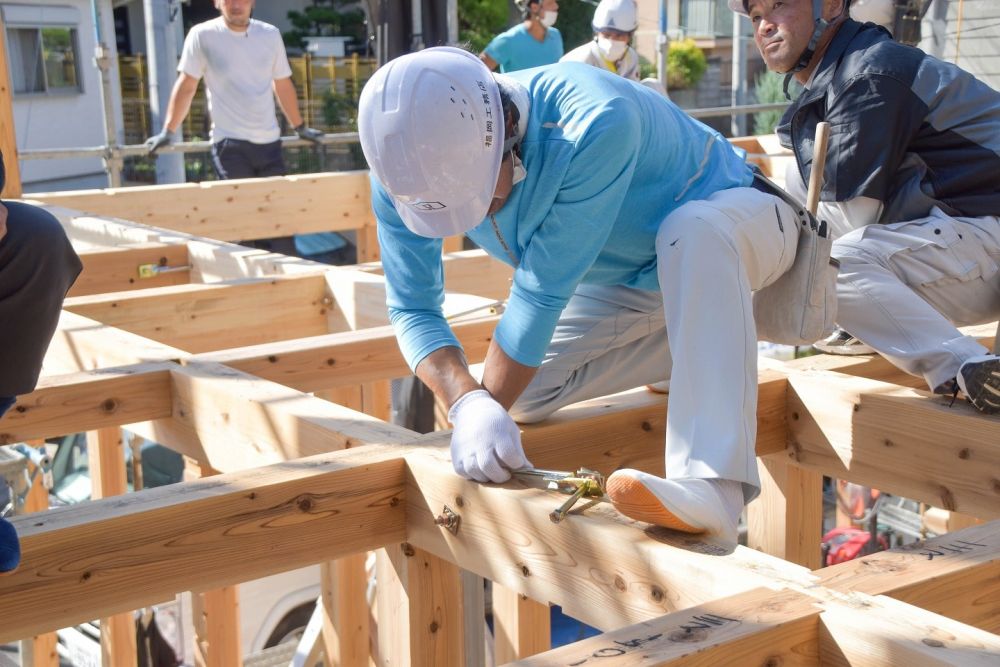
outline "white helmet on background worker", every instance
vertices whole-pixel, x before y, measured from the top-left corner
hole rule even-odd
[[[479,224],[486,216],[496,188],[504,142],[504,122],[499,89],[489,69],[473,54],[453,47],[438,47],[400,56],[378,69],[365,86],[360,97],[358,122],[361,145],[372,172],[390,194],[406,227],[420,236],[439,238],[463,233]]]
[[[592,24],[595,32],[610,30],[625,33],[631,33],[637,29],[637,12],[635,0],[601,0],[595,11]]]

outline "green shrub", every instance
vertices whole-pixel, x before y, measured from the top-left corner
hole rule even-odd
[[[784,75],[766,70],[755,78],[753,94],[757,104],[764,104],[784,102],[783,83]],[[772,134],[782,115],[782,111],[766,111],[753,114],[753,132],[755,135]]]
[[[704,53],[691,38],[678,41],[670,42],[667,58],[667,77],[668,89],[676,89],[695,87],[707,68],[707,59]]]

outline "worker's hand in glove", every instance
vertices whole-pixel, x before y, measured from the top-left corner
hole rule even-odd
[[[152,155],[156,153],[161,147],[168,145],[172,142],[171,134],[165,127],[161,132],[147,139],[144,145],[147,149],[149,154]]]
[[[320,130],[306,126],[306,124],[302,123],[293,129],[300,138],[315,143],[319,144],[324,134],[324,132]]]
[[[457,400],[451,408],[448,416],[454,427],[451,442],[451,456],[455,472],[465,478],[483,482],[502,482],[510,478],[510,471],[530,466],[522,448],[519,428],[505,409],[484,389],[467,392]]]

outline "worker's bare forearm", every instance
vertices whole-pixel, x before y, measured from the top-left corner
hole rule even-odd
[[[297,96],[295,88],[291,78],[273,80],[273,85],[274,91],[278,101],[279,106],[292,127],[297,127],[302,124],[302,118],[299,109]]]
[[[172,90],[163,127],[170,132],[175,132],[186,117],[190,109],[191,103],[198,87],[198,79],[182,73],[176,81]]]
[[[456,347],[443,347],[432,352],[419,362],[415,370],[416,376],[428,386],[449,408],[464,394],[482,387],[469,372],[468,365],[462,350]]]
[[[537,368],[523,365],[510,358],[497,343],[492,341],[487,355],[482,385],[471,375],[463,352],[458,347],[446,347],[436,350],[423,359],[417,366],[415,373],[449,408],[462,396],[470,391],[485,389],[506,409],[510,408],[530,382]]]
[[[503,407],[509,410],[514,403],[531,381],[537,371],[536,367],[524,365],[512,359],[494,339],[490,345],[484,365],[484,372],[482,384]]]

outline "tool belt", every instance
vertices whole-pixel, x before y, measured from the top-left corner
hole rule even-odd
[[[832,242],[827,223],[819,221],[782,189],[765,177],[760,171],[754,167],[754,179],[750,187],[782,199],[797,212],[800,224],[796,255],[791,267],[773,283],[753,293],[753,307],[758,339],[786,345],[807,345],[823,338],[834,329],[837,303],[836,286],[839,262],[830,257]]]

